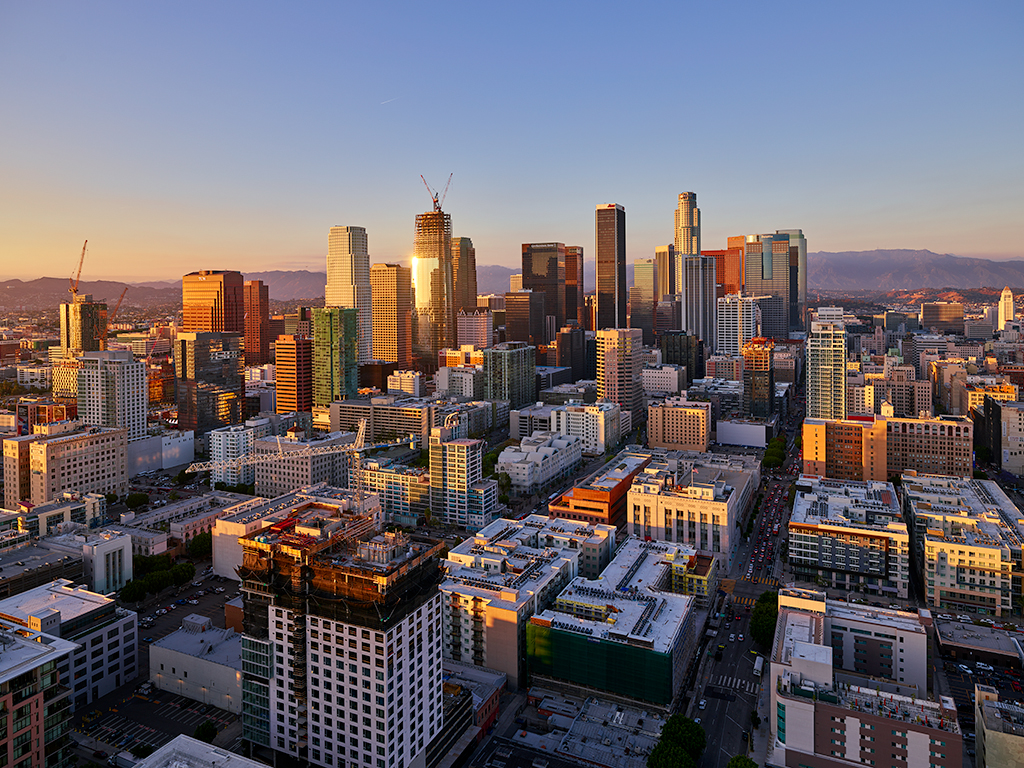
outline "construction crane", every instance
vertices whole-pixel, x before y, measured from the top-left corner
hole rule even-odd
[[[86,252],[87,240],[83,243],[83,246],[77,271],[73,277],[69,278],[70,287],[68,289],[73,298],[77,296],[80,277]]]
[[[453,174],[450,174],[449,178],[443,191],[440,196],[430,186],[421,174],[421,179],[426,187],[432,199],[435,212],[440,212],[442,208]]]
[[[299,450],[285,452],[278,436],[278,451],[252,454],[225,461],[194,462],[186,469],[188,473],[217,470],[238,469],[242,467],[264,463],[286,458],[302,458],[335,453],[348,453],[350,460],[350,488],[352,484],[352,474],[355,474],[355,487],[360,510],[362,503],[361,454],[367,451],[407,444],[415,451],[420,439],[414,434],[395,440],[369,444],[365,444],[366,419],[360,419],[355,441],[349,444],[304,448]]]
[[[112,311],[108,312],[105,321],[102,337],[101,336],[103,347],[106,350],[106,342],[109,330],[110,323],[116,315],[122,302],[127,290],[127,285],[123,289],[121,294]]]

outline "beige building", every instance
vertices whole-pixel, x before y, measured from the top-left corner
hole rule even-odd
[[[370,267],[370,283],[372,291],[372,332],[373,358],[396,363],[402,368],[412,367],[412,339],[411,316],[412,300],[411,269],[398,264],[377,263]]]
[[[1018,703],[1009,701],[1000,701],[998,691],[990,686],[975,684],[975,715],[977,768],[1024,768],[1024,706]]]
[[[597,368],[598,398],[619,404],[621,414],[629,413],[633,421],[639,421],[643,404],[643,392],[641,374],[640,352],[643,346],[642,340],[643,332],[639,329],[615,328],[606,328],[597,331]]]
[[[350,456],[343,450],[311,454],[306,450],[347,445],[354,442],[356,435],[350,432],[331,433],[315,438],[306,438],[303,432],[291,432],[285,437],[264,438],[256,441],[254,448],[256,454],[278,454],[275,459],[262,461],[256,465],[255,480],[255,490],[258,495],[269,498],[288,493],[302,487],[323,483],[334,486],[343,487],[347,485]]]
[[[1018,388],[1005,377],[981,376],[968,376],[964,379],[955,379],[952,388],[952,396],[954,404],[954,412],[968,417],[974,409],[983,411],[984,400],[986,396],[1002,402],[1010,402],[1018,400]]]
[[[711,402],[689,401],[684,398],[669,398],[662,402],[648,406],[648,444],[652,447],[683,450],[707,451],[710,438],[711,414]]]

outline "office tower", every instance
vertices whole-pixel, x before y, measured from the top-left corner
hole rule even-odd
[[[565,246],[565,321],[575,320],[582,328],[583,323],[584,271],[584,250],[582,246]]]
[[[325,307],[339,307],[357,309],[359,364],[373,360],[372,339],[372,304],[370,274],[370,258],[368,252],[368,240],[365,228],[356,226],[332,226],[329,231],[327,263],[327,282],[325,288]]]
[[[411,269],[398,264],[378,263],[371,266],[370,275],[372,290],[372,326],[373,358],[395,363],[402,368],[412,367],[412,300]]]
[[[477,279],[475,255],[475,249],[470,238],[464,237],[452,237],[451,253],[453,282],[453,313],[457,313],[463,309],[468,311],[476,306],[477,286]]]
[[[523,274],[514,274],[509,277],[510,283],[509,292],[520,292],[523,288]]]
[[[662,353],[662,363],[685,366],[688,386],[696,379],[703,378],[705,374],[705,354],[704,345],[698,337],[689,334],[685,331],[673,330],[659,334],[660,349]]]
[[[248,367],[265,365],[269,361],[270,328],[269,313],[269,287],[260,280],[252,280],[243,282],[245,350],[245,363]]]
[[[565,324],[566,316],[565,302],[567,263],[566,248],[564,243],[522,243],[522,285],[524,290],[543,293],[546,314],[554,316],[558,328]]]
[[[536,347],[547,342],[545,325],[546,307],[546,295],[542,292],[533,292],[524,288],[521,292],[505,294],[505,318],[506,340],[526,342]]]
[[[504,299],[504,293],[495,295],[497,294],[478,295],[476,299],[476,307],[487,309],[493,312],[503,312],[505,308]]]
[[[1001,294],[998,309],[998,330],[1005,329],[1006,324],[1014,322],[1015,318],[1014,303],[1014,298],[1010,288],[1006,285]]]
[[[459,312],[456,319],[457,327],[457,341],[460,346],[472,345],[477,349],[482,349],[491,345],[493,341],[493,316],[490,310],[484,308],[480,309],[474,307]]]
[[[331,307],[313,310],[312,373],[311,405],[326,406],[335,400],[355,396],[358,390],[358,310],[351,308]],[[282,346],[279,342],[277,368],[278,410],[279,414],[288,410],[308,411],[312,408],[298,408],[281,410]],[[285,376],[290,376],[291,372],[286,369]]]
[[[790,294],[791,328],[803,330],[806,326],[807,298],[807,243],[801,229],[784,229],[775,231],[777,235],[785,235],[789,237],[790,259]]]
[[[762,335],[778,338],[787,337],[790,324],[790,243],[788,235],[780,234],[754,235],[729,237],[728,248],[742,247],[744,255],[744,289],[747,294],[758,296],[762,295],[778,297],[781,301],[762,306]]]
[[[514,409],[535,401],[536,389],[536,349],[524,342],[511,341],[498,344],[483,351],[485,400],[509,401],[509,407]]]
[[[313,403],[313,342],[311,338],[291,335],[278,336],[276,347],[276,393],[277,413],[287,413],[295,411],[311,411]],[[325,329],[333,323],[323,317]],[[331,361],[325,361],[325,369],[329,366]],[[340,338],[337,343],[342,344]],[[340,323],[341,314],[338,318]]]
[[[832,419],[843,419],[846,415],[846,352],[845,329],[842,323],[821,322],[813,321],[807,343],[807,418]]]
[[[729,295],[741,293],[744,285],[744,250],[741,246],[726,249],[701,251],[701,255],[714,258],[716,273],[716,297],[721,298]]]
[[[926,302],[921,304],[921,319],[920,323],[923,330],[933,331],[942,334],[963,334],[964,329],[963,310],[963,304],[959,303],[942,301],[940,302]]]
[[[737,294],[733,294],[717,299],[717,339],[716,352],[725,355],[739,355],[744,345],[758,335],[757,326],[759,308],[754,298]]]
[[[596,207],[596,325],[595,330],[607,328],[627,328],[626,311],[627,307],[625,214],[624,207],[618,204],[601,204]]]
[[[658,261],[654,259],[640,259],[634,262],[634,285],[630,292],[630,327],[642,329],[643,335],[643,343],[648,345],[653,344],[656,318],[655,313],[656,303],[658,299],[658,288],[661,276]]]
[[[659,335],[664,332],[679,330],[680,314],[680,302],[675,300],[662,300],[657,303],[655,311],[655,324],[656,334]]]
[[[643,395],[641,372],[642,331],[638,329],[621,329],[604,329],[597,331],[597,368],[598,398],[619,404],[622,413],[629,412],[632,416],[632,424],[638,424],[642,417]]]
[[[182,279],[182,331],[192,333],[222,332],[244,334],[245,326],[244,278],[240,272],[229,270],[205,270],[184,275]]]
[[[105,332],[107,324],[107,304],[93,301],[92,294],[80,294],[73,297],[73,302],[60,304],[60,346],[62,357],[76,357],[82,352],[91,352],[105,349]]]
[[[670,297],[676,295],[675,282],[675,247],[672,243],[665,246],[656,246],[655,251],[655,259],[657,266],[658,281],[656,289],[655,302],[661,302],[666,296]]]
[[[247,692],[242,717],[242,737],[248,741],[281,754],[275,762],[326,768],[358,766],[425,766],[424,752],[442,726],[441,615],[439,543],[396,532],[380,533],[382,507],[376,494],[366,494],[360,504],[356,492],[327,485],[288,493],[248,510],[254,516],[276,523],[236,537],[241,547],[239,573],[243,587],[242,689]]]
[[[456,429],[445,427],[435,427],[431,430],[429,450],[431,511],[441,523],[477,531],[497,518],[499,510],[497,480],[483,480],[482,463],[486,442],[478,439],[456,438]]]
[[[775,385],[772,356],[773,358],[774,340],[758,337],[747,342],[742,346],[744,388],[743,393],[744,415],[759,418],[766,418],[775,412]]]
[[[198,436],[216,428],[236,424],[242,422],[244,393],[244,365],[241,336],[237,334],[179,332],[175,341],[174,354],[179,429],[194,430]]]
[[[677,207],[675,211],[675,232],[674,251],[676,272],[675,281],[675,293],[682,294],[686,289],[686,285],[684,273],[684,265],[685,257],[689,255],[699,255],[701,251],[700,224],[700,212],[697,206],[696,192],[685,192],[678,195]],[[682,309],[685,311],[685,301]]]
[[[571,369],[572,382],[576,382],[585,378],[586,368],[586,362],[585,341],[586,333],[582,328],[574,327],[563,327],[556,335],[556,366],[561,367],[567,367]]]
[[[144,361],[136,361],[130,351],[87,352],[78,358],[79,363],[77,395],[78,401],[78,417],[83,423],[94,426],[126,428],[128,442],[144,438],[147,434],[148,389],[146,379],[146,365]]]
[[[715,258],[698,255],[679,255],[683,266],[682,313],[683,330],[700,337],[709,348],[715,349],[715,330],[716,293]]]
[[[432,370],[441,349],[455,346],[455,316],[453,310],[453,280],[451,260],[451,218],[435,202],[435,210],[416,216],[412,278],[414,286],[413,351],[418,363],[426,370]]]
[[[706,452],[710,441],[712,418],[712,406],[711,402],[689,401],[682,397],[668,397],[664,401],[653,403],[648,406],[648,446],[654,448]]]

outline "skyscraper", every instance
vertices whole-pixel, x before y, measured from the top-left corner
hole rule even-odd
[[[429,448],[431,512],[443,524],[456,526],[473,531],[481,529],[497,517],[499,510],[497,481],[492,479],[484,480],[482,472],[482,458],[487,446],[486,441],[477,439],[455,438],[453,429],[445,427],[434,427],[431,431]]]
[[[775,385],[772,358],[774,340],[759,337],[746,342],[742,348],[744,363],[743,375],[744,389],[743,393],[744,415],[767,419],[775,410]]]
[[[998,309],[998,326],[997,330],[1003,330],[1007,323],[1011,323],[1015,321],[1014,298],[1012,292],[1007,285],[1001,293]]]
[[[547,343],[545,326],[546,308],[546,296],[544,292],[534,292],[528,289],[505,295],[505,327],[507,340],[525,342],[535,347]]]
[[[745,344],[758,335],[757,327],[758,305],[755,299],[739,294],[731,294],[717,300],[717,325],[716,350],[719,354],[736,356],[740,354]]]
[[[672,243],[664,246],[656,246],[655,251],[655,260],[657,264],[658,281],[655,299],[656,303],[663,301],[665,296],[674,296],[677,292],[675,286],[676,269],[675,262],[675,247]]]
[[[175,340],[174,356],[179,429],[194,430],[199,436],[213,429],[240,423],[243,415],[244,387],[244,357],[242,349],[242,335],[216,332],[199,333],[179,332]]]
[[[964,334],[964,320],[963,303],[939,301],[939,302],[922,302],[920,313],[920,324],[922,329],[929,330],[944,334]]]
[[[457,315],[460,310],[471,311],[476,308],[477,282],[475,251],[471,239],[466,237],[453,237],[451,254],[453,278],[453,314]]]
[[[378,263],[373,265],[370,271],[372,292],[373,350],[374,359],[397,363],[400,369],[412,368],[412,297],[411,270],[407,267],[397,264]]]
[[[790,292],[791,328],[796,329],[804,329],[806,325],[807,301],[807,243],[801,229],[784,229],[775,231],[777,235],[785,235],[789,236],[790,255],[791,288]]]
[[[709,348],[715,349],[715,313],[717,306],[715,268],[715,258],[699,255],[680,255],[679,259],[683,267],[682,313],[683,329],[701,338]]]
[[[523,342],[510,341],[501,343],[483,350],[485,399],[509,401],[510,408],[516,409],[535,400],[536,392],[536,348]]]
[[[741,246],[719,250],[703,250],[701,255],[715,258],[716,269],[716,297],[720,298],[742,292],[744,284],[744,269],[743,264],[744,250]]]
[[[276,413],[307,412],[312,410],[312,349],[313,343],[311,338],[291,335],[282,335],[277,338],[275,364],[276,374]]]
[[[453,277],[451,259],[451,218],[435,202],[435,210],[416,215],[412,277],[414,286],[413,351],[419,365],[425,370],[433,370],[436,365],[437,353],[443,348],[455,346],[455,316],[453,310]]]
[[[596,278],[597,288],[596,329],[627,327],[626,316],[627,303],[625,214],[624,207],[618,204],[601,204],[596,207]]]
[[[641,379],[642,330],[638,329],[619,328],[597,330],[597,372],[598,398],[619,404],[622,413],[629,412],[632,416],[632,424],[637,424],[642,416],[643,402],[643,391]]]
[[[791,294],[790,289],[790,243],[788,234],[754,234],[743,236],[729,237],[728,248],[744,247],[744,291],[751,295],[765,295],[778,297],[782,300],[780,304],[762,305],[762,335],[777,337],[788,335],[791,314],[790,309]]]
[[[198,333],[221,332],[244,334],[245,328],[244,278],[240,272],[229,270],[204,270],[184,275],[182,279],[182,332]]]
[[[522,243],[522,263],[523,289],[544,293],[545,314],[554,316],[558,329],[564,325],[566,317],[565,303],[566,293],[566,248],[563,243],[554,242],[550,243]]]
[[[245,339],[245,365],[250,366],[261,366],[269,361],[270,326],[269,321],[269,287],[260,280],[251,280],[243,283]]]
[[[846,354],[845,329],[842,323],[812,321],[807,344],[807,418],[842,419],[846,418]]]
[[[684,269],[686,255],[699,255],[701,251],[700,224],[700,212],[697,206],[696,192],[683,192],[678,195],[677,207],[675,211],[675,230],[674,252],[676,273],[675,282],[675,290],[677,294],[683,294],[686,289]],[[685,313],[686,305],[683,299],[681,311]],[[681,327],[685,327],[685,315],[681,319]]]
[[[105,332],[107,321],[107,304],[93,301],[92,294],[79,294],[74,296],[73,301],[60,304],[60,344],[62,357],[77,357],[80,353],[98,351],[105,349]]]
[[[659,269],[660,265],[656,259],[639,259],[634,262],[634,285],[630,292],[630,327],[642,329],[643,333],[643,343],[649,345],[653,343],[655,327],[655,312],[658,290],[661,274]]]
[[[354,397],[358,390],[358,310],[350,308],[329,307],[313,309],[312,388],[312,405],[325,406],[346,396]],[[280,361],[278,367],[278,377],[280,377]]]
[[[572,382],[586,378],[586,333],[581,327],[565,327],[559,330],[556,337],[556,366],[572,368]]]
[[[145,362],[135,360],[131,350],[87,352],[79,357],[77,397],[78,401],[78,417],[83,423],[93,426],[122,428],[127,430],[127,438],[129,442],[146,437],[148,400],[148,393]]]
[[[584,320],[583,316],[584,288],[583,270],[584,266],[584,250],[582,246],[565,246],[565,321],[575,321],[582,327]]]
[[[356,226],[335,226],[330,228],[327,261],[327,283],[325,289],[325,306],[357,309],[359,363],[369,362],[372,358],[372,305],[368,240],[365,228]]]

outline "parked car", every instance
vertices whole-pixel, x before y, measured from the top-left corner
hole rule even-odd
[[[968,674],[973,674],[973,672],[967,665],[963,664],[959,664],[958,669],[962,672]]]

